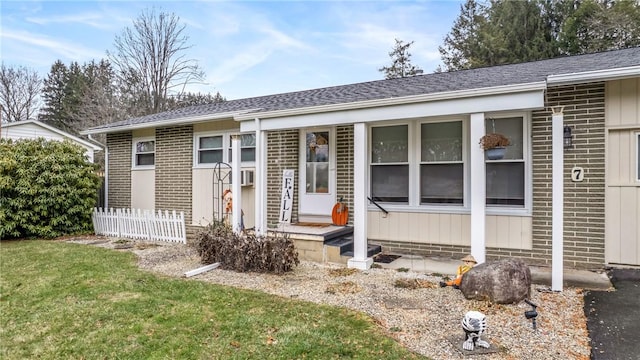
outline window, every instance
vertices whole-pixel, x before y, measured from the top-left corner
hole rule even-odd
[[[194,142],[195,146],[194,153],[194,166],[200,166],[207,167],[208,163],[212,165],[221,162],[228,163],[232,162],[232,133],[203,133],[195,135]],[[255,134],[240,134],[241,146],[241,159],[242,163],[255,162]]]
[[[241,162],[255,162],[255,147],[256,141],[255,134],[240,134],[241,144]],[[231,163],[233,161],[232,156],[231,142],[229,142],[229,158]]]
[[[153,167],[155,163],[155,140],[151,139],[140,139],[134,142],[134,167]]]
[[[305,147],[306,151],[305,162],[305,170],[306,193],[329,193],[329,176],[330,154],[329,131],[307,131],[305,138]]]
[[[224,162],[223,155],[223,135],[218,135],[216,136],[201,136],[198,138],[197,149],[198,164],[211,164],[220,162]]]
[[[477,141],[468,138],[468,120],[458,119],[429,120],[412,121],[374,126],[370,128],[370,146],[369,150],[370,164],[370,185],[369,193],[372,199],[398,208],[409,207],[416,209],[431,209],[440,211],[445,207],[452,212],[468,212],[469,169],[465,165],[469,152],[469,146],[479,146]],[[485,118],[486,133],[495,132],[503,133],[510,139],[511,145],[507,147],[505,157],[499,160],[489,160],[485,157],[486,181],[486,206],[494,213],[505,212],[523,214],[531,210],[531,176],[529,131],[530,117],[524,113],[517,113]],[[638,158],[640,158],[640,134],[638,134]],[[640,182],[640,161],[639,159],[638,172]]]
[[[487,133],[496,132],[502,133],[510,139],[511,145],[507,147],[504,158],[500,160],[486,160],[486,204],[492,206],[508,206],[525,207],[525,166],[524,119],[521,117],[497,118],[491,118],[485,119],[485,128]]]
[[[373,199],[377,201],[399,203],[408,203],[409,199],[409,156],[408,125],[397,125],[393,126],[387,126],[373,127],[371,130],[371,195]]]
[[[461,120],[452,122],[426,123],[421,124],[420,136],[421,140],[420,187],[420,204],[463,204],[464,188],[464,179],[462,124]]]

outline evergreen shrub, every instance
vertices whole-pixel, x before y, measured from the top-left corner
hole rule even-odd
[[[69,141],[48,141],[41,138],[36,140],[22,140],[14,141],[0,138],[0,239],[13,238],[50,238],[72,234],[84,233],[92,230],[91,214],[97,199],[97,193],[102,181],[95,172],[97,166],[86,159],[84,148]]]

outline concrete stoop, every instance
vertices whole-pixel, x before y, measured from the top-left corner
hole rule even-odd
[[[326,262],[345,264],[353,257],[353,234],[348,235],[329,240],[324,243],[325,259]],[[367,257],[372,257],[381,252],[381,245],[368,244]]]
[[[353,258],[353,227],[347,226],[309,226],[293,224],[272,230],[272,231],[286,233],[294,242],[300,260],[319,262],[337,263],[346,265],[349,259]],[[372,257],[381,252],[381,245],[368,244],[367,257]]]

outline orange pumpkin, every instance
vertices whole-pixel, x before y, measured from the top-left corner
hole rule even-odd
[[[339,202],[335,204],[332,210],[332,218],[333,224],[339,226],[343,226],[347,224],[348,220],[348,208],[342,201],[342,197]]]

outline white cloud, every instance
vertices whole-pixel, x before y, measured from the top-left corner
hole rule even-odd
[[[76,61],[87,59],[99,58],[103,57],[104,53],[91,49],[62,41],[52,39],[48,37],[38,34],[33,34],[26,32],[14,32],[4,30],[0,35],[3,40],[3,47],[7,47],[7,40],[11,41],[11,40],[37,47],[44,51],[50,52]]]
[[[75,23],[92,27],[98,29],[109,29],[113,28],[113,19],[106,19],[103,13],[98,13],[88,12],[90,13],[70,14],[42,17],[26,17],[26,21],[40,25],[60,24],[60,23],[64,24]]]

